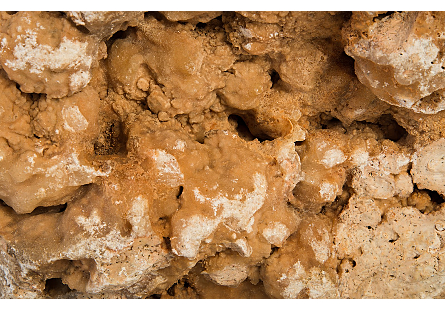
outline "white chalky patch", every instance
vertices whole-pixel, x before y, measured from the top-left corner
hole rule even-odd
[[[40,74],[46,69],[52,70],[73,69],[83,66],[90,69],[93,60],[91,56],[87,56],[88,43],[84,42],[70,40],[65,37],[62,38],[62,41],[55,50],[52,46],[37,43],[37,32],[26,29],[26,34],[17,36],[16,40],[16,44],[13,51],[14,60],[6,60],[5,65],[13,70],[25,70],[27,67],[31,73]]]
[[[36,195],[37,198],[43,198],[46,194],[46,189],[42,187],[38,189],[35,195]]]
[[[88,84],[91,79],[91,73],[87,71],[79,70],[72,74],[71,74],[69,78],[70,82],[70,89],[73,91],[77,91],[83,88]]]
[[[160,149],[151,149],[147,151],[155,161],[156,168],[159,174],[160,178],[159,180],[171,186],[172,187],[176,187],[180,185],[184,182],[184,176],[181,171],[179,164],[174,156]]]
[[[211,233],[215,230],[219,223],[219,219],[209,219],[201,215],[195,215],[186,219],[182,219],[182,228],[177,238],[177,242],[172,251],[179,256],[183,256],[189,258],[194,258],[198,254],[201,241],[208,237]]]
[[[309,296],[311,299],[328,298],[338,298],[339,296],[338,290],[334,283],[330,280],[327,273],[315,267],[310,270],[310,274],[306,280],[306,284],[308,291]]]
[[[265,239],[271,244],[276,245],[281,245],[285,239],[289,236],[290,232],[286,225],[285,225],[280,222],[273,222],[269,224],[268,224],[266,228],[263,230],[262,234]]]
[[[80,226],[86,231],[90,234],[93,235],[97,234],[100,230],[104,228],[107,224],[103,223],[101,219],[97,213],[97,210],[93,210],[93,211],[88,218],[84,216],[80,216],[75,219],[76,223]]]
[[[247,233],[251,233],[253,230],[253,226],[255,222],[255,218],[253,217],[251,217],[245,229]]]
[[[441,70],[441,63],[434,63],[440,50],[431,39],[420,38],[412,40],[412,41],[405,50],[400,51],[400,53],[393,53],[389,55],[390,63],[396,67],[397,76],[401,75],[401,80],[407,80],[411,82],[418,78],[422,77],[420,72],[415,72],[412,68],[413,63],[419,64],[423,69],[431,71],[430,75],[437,75]],[[426,92],[421,95],[426,95],[430,93]],[[406,85],[406,82],[402,83]]]
[[[137,196],[132,202],[132,206],[130,210],[127,215],[127,219],[132,226],[132,232],[138,237],[146,236],[148,232],[148,225],[151,223],[147,220],[148,216],[147,213],[148,207],[148,203],[147,199],[142,196]]]
[[[75,260],[78,259],[91,258],[95,258],[100,257],[104,261],[108,261],[116,256],[116,251],[120,251],[129,246],[134,242],[132,238],[122,236],[120,232],[116,230],[109,231],[109,233],[102,237],[79,238],[78,241],[65,252],[67,258]]]
[[[247,190],[242,187],[239,194],[235,194],[234,199],[229,199],[226,194],[220,193],[214,198],[209,198],[203,195],[197,187],[193,190],[195,198],[198,202],[203,203],[208,202],[212,207],[216,216],[219,210],[222,210],[219,218],[224,219],[233,218],[236,222],[230,227],[237,229],[246,229],[250,222],[250,220],[254,213],[261,208],[265,200],[267,189],[267,181],[265,176],[255,172],[253,179],[254,190],[251,192],[246,192]]]
[[[51,160],[58,162],[48,168],[36,168],[36,172],[44,173],[48,177],[52,177],[57,178],[61,180],[67,177],[65,175],[71,175],[76,172],[76,177],[69,177],[67,185],[75,186],[84,184],[92,182],[95,177],[102,176],[108,176],[111,171],[103,172],[96,170],[92,167],[87,165],[82,165],[79,160],[77,153],[74,152],[70,154],[72,155],[65,158],[58,156],[53,157]],[[62,183],[57,184],[61,187],[65,184]]]
[[[2,39],[0,43],[0,51],[4,51],[3,50],[7,45],[7,40],[6,38],[2,38]]]
[[[358,110],[354,110],[354,116],[358,116],[361,115],[366,112],[366,109],[356,109]]]
[[[232,242],[231,248],[237,252],[242,256],[245,257],[249,257],[252,253],[252,249],[250,245],[248,244],[246,239],[244,238],[239,238],[241,239],[237,239],[233,244]]]
[[[295,146],[293,142],[283,145],[280,149],[276,157],[278,163],[282,171],[284,180],[288,186],[294,188],[297,183],[301,180],[300,165],[300,158],[295,150]]]
[[[325,152],[322,160],[321,161],[323,165],[327,168],[331,168],[336,165],[343,163],[346,159],[346,157],[343,152],[339,149],[334,149],[329,150]]]
[[[253,37],[251,31],[249,29],[242,27],[240,27],[239,30],[242,35],[247,38],[251,38]]]
[[[35,163],[35,158],[37,158],[37,155],[36,154],[32,154],[32,155],[28,157],[28,162],[30,163],[31,167],[34,167]]]
[[[330,201],[334,200],[336,196],[337,186],[338,185],[328,182],[322,182],[320,186],[319,195],[326,201]]]
[[[186,145],[185,141],[181,140],[176,140],[175,142],[175,146],[174,144],[173,149],[178,150],[183,152],[185,149]]]
[[[361,149],[355,150],[351,156],[352,163],[357,166],[363,166],[367,164],[369,160],[369,154],[366,150]]]
[[[313,234],[312,230],[311,228],[308,232],[308,236],[311,238],[310,245],[314,253],[316,260],[320,262],[320,263],[324,263],[329,257],[330,253],[329,243],[330,244],[329,232],[325,229],[321,230],[320,233],[322,237],[321,241],[316,240]]]
[[[288,279],[289,280],[288,284],[281,294],[285,298],[291,299],[295,299],[303,288],[305,288],[305,284],[302,280],[306,275],[304,268],[298,260],[287,273],[286,277],[281,276],[282,280]]]
[[[214,271],[208,274],[212,281],[216,282],[218,284],[226,286],[233,286],[238,284],[244,281],[247,277],[247,266],[243,265],[234,264],[226,266],[222,269]]]
[[[193,258],[198,254],[201,241],[207,238],[222,221],[229,229],[252,230],[251,226],[254,222],[252,217],[256,211],[260,209],[264,203],[267,190],[267,181],[265,176],[256,172],[253,178],[254,191],[250,192],[243,188],[240,190],[240,194],[236,194],[235,199],[230,199],[225,195],[220,192],[216,198],[209,198],[203,195],[197,187],[193,190],[195,198],[199,203],[209,203],[214,211],[215,219],[211,219],[198,215],[193,216],[187,219],[182,219],[182,224],[183,228],[180,232],[177,242],[172,251],[178,255]],[[220,215],[217,215],[219,209],[221,209]],[[225,219],[236,219],[228,221]]]
[[[62,111],[62,116],[64,120],[64,124],[63,125],[66,130],[73,132],[82,131],[88,128],[88,122],[77,106],[72,106],[70,107],[64,107]]]
[[[70,16],[73,22],[77,25],[85,25],[85,22],[83,21],[82,12],[76,11],[70,11],[71,16]]]
[[[104,12],[96,11],[83,11],[82,13],[84,18],[87,22],[102,21],[103,21],[104,17]]]

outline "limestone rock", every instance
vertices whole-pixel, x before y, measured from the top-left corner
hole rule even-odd
[[[442,43],[443,13],[431,12],[237,12],[0,12],[0,298],[444,298],[445,192],[444,188],[445,118],[442,101]]]

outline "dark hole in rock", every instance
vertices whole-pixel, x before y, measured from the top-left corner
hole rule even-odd
[[[389,12],[379,14],[375,17],[373,18],[373,22],[375,22],[377,20],[381,20],[385,18],[386,17],[390,16],[396,12],[394,11],[387,11]]]
[[[163,239],[165,243],[168,250],[171,251],[171,242],[169,237],[163,237]]]
[[[162,295],[160,294],[153,294],[149,296],[149,299],[160,299]]]
[[[251,141],[255,139],[255,136],[253,136],[243,118],[237,115],[233,114],[231,115],[230,115],[228,119],[229,121],[234,127],[239,136],[243,139],[247,141]]]
[[[107,47],[109,48],[112,44],[115,41],[119,39],[124,39],[131,35],[129,34],[135,33],[135,28],[133,27],[129,27],[125,30],[120,30],[114,33],[109,40],[106,41]]]
[[[401,126],[399,125],[392,115],[388,114],[384,114],[378,119],[377,123],[384,135],[384,138],[396,142],[405,137],[408,135],[407,131]]]
[[[183,192],[184,188],[183,186],[180,186],[179,189],[177,196],[178,200],[179,199]]]
[[[40,206],[34,209],[30,214],[32,215],[36,215],[52,213],[60,213],[65,211],[67,207],[67,203],[58,205],[54,206],[50,206],[46,207]]]
[[[342,122],[338,119],[334,117],[329,114],[323,113],[321,113],[320,116],[320,120],[321,128],[324,129],[329,129],[337,127],[343,127],[343,126]]]
[[[150,16],[154,17],[157,21],[160,21],[167,20],[166,18],[162,13],[154,11],[148,11],[150,12],[145,12],[144,14],[144,18],[146,18]]]
[[[271,256],[274,252],[278,251],[279,247],[273,246],[272,245],[270,254]]]
[[[270,73],[269,72],[272,83],[272,88],[277,84],[280,79],[279,73],[276,70],[272,69]]]
[[[441,204],[445,202],[444,198],[443,198],[438,192],[426,189],[424,189],[424,190],[429,196],[432,202],[436,203],[437,204]]]
[[[81,25],[76,25],[76,28],[81,32],[88,35],[89,33],[90,35],[90,32],[85,26]]]
[[[173,284],[168,290],[167,288],[167,294],[171,296],[174,296],[175,294],[175,288],[177,285],[177,283]]]
[[[45,288],[44,290],[49,296],[54,298],[55,297],[61,296],[71,291],[71,290],[67,285],[63,283],[61,278],[51,278],[46,280],[45,284]]]
[[[125,155],[127,151],[126,145],[127,143],[127,137],[124,132],[122,123],[118,122],[111,122],[113,123],[108,123],[102,131],[100,136],[94,144],[94,150],[96,155],[108,155],[121,154]]]

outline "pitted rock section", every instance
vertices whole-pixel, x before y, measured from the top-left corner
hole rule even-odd
[[[443,108],[443,12],[245,12],[0,12],[0,298],[427,298],[444,298],[445,180],[445,112]]]

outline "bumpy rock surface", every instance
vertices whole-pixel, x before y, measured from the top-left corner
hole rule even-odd
[[[443,298],[445,294],[445,123],[443,43],[444,13],[425,12],[1,12],[0,25],[0,298]]]

